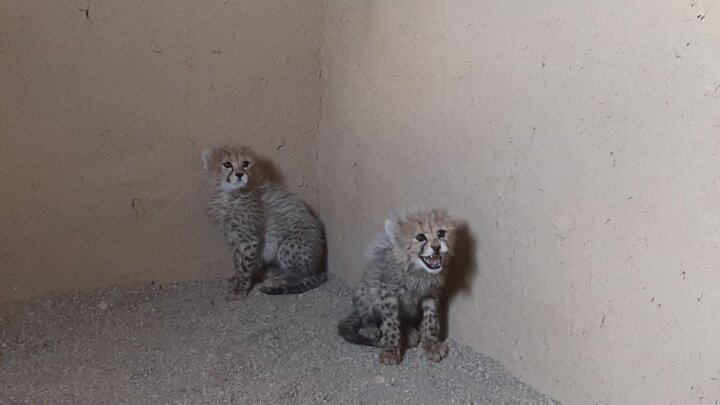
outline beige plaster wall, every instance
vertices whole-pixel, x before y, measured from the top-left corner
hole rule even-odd
[[[328,0],[322,62],[324,83],[320,146],[319,206],[330,235],[330,268],[354,281],[359,277],[365,244],[391,209],[421,202],[445,207],[470,224],[477,266],[469,290],[452,303],[449,335],[496,358],[524,380],[567,404],[711,404],[720,399],[720,217],[720,10],[712,0],[582,1],[413,1]]]
[[[331,271],[357,281],[366,243],[392,208],[424,203],[445,206],[469,223],[471,234],[469,289],[456,296],[450,312],[450,336],[497,358],[522,379],[568,404],[709,404],[720,397],[720,346],[720,257],[717,208],[720,197],[720,16],[712,1],[552,1],[545,2],[313,0],[37,1],[0,0],[0,301],[53,291],[143,280],[173,280],[228,274],[231,265],[222,237],[204,217],[205,184],[198,157],[204,146],[238,140],[274,158],[289,187],[317,206],[329,230]]]
[[[120,1],[98,0],[0,0],[0,289],[0,300],[9,300],[50,291],[143,280],[171,280],[230,274],[232,267],[222,236],[207,220],[204,208],[205,185],[200,156],[202,148],[225,142],[244,142],[273,157],[291,189],[311,198],[306,185],[314,178],[311,162],[320,110],[319,48],[324,5],[318,0],[208,0]]]

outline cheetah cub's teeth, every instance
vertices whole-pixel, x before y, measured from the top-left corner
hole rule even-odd
[[[442,268],[442,255],[438,254],[432,254],[434,255],[426,256],[421,256],[421,259],[427,267],[428,269],[433,270],[438,270]]]

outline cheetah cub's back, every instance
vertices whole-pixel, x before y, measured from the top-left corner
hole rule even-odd
[[[449,271],[449,262],[455,242],[456,223],[442,209],[427,209],[405,214],[395,214],[385,222],[385,231],[370,245],[364,276],[354,293],[351,313],[338,324],[338,333],[351,343],[382,347],[379,362],[386,364],[398,364],[401,360],[401,346],[404,339],[406,346],[420,345],[430,360],[439,361],[448,354],[448,346],[439,339],[440,330],[438,315],[439,297]]]
[[[211,150],[206,148],[202,155],[205,169],[214,184],[209,206],[210,215],[223,230],[232,250],[235,272],[232,278],[229,299],[244,298],[250,290],[253,277],[262,272],[265,276],[261,292],[268,294],[298,294],[314,288],[328,280],[323,268],[326,246],[322,224],[301,199],[278,184],[268,180],[258,164],[258,157],[250,148],[225,146]]]

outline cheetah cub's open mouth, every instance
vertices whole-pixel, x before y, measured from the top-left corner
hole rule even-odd
[[[442,265],[442,255],[440,254],[432,254],[434,255],[425,256],[421,256],[421,259],[428,269],[433,270],[437,270],[441,269]]]

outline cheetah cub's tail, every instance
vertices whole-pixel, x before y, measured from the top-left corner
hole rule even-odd
[[[353,313],[339,322],[337,328],[338,334],[348,342],[360,345],[373,346],[380,346],[380,333],[379,329],[372,327],[363,329],[361,319],[354,311]]]
[[[302,278],[287,280],[285,284],[270,287],[266,286],[260,287],[260,292],[271,295],[300,294],[317,287],[327,281],[328,277],[327,273],[323,272],[309,275]]]

